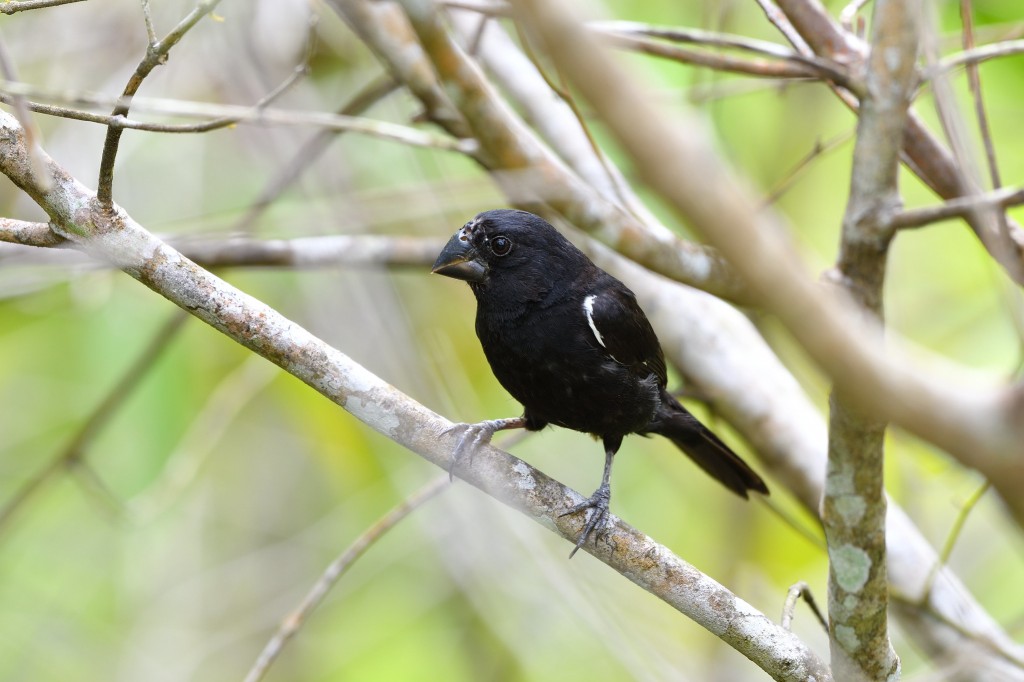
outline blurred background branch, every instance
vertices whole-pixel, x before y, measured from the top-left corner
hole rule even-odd
[[[678,374],[732,444],[741,438],[773,477],[771,506],[735,506],[653,442],[628,441],[620,470],[618,512],[679,551],[762,613],[775,613],[798,579],[824,595],[828,564],[818,517],[825,481],[827,384],[837,377],[877,389],[868,405],[901,415],[885,439],[888,500],[885,527],[892,642],[906,673],[961,680],[1024,679],[1024,652],[1000,624],[1021,622],[1020,548],[1018,441],[1002,430],[1020,408],[1021,231],[1013,217],[1022,169],[1008,149],[1021,131],[1013,119],[1021,22],[998,1],[944,6],[923,17],[924,53],[903,147],[899,200],[878,226],[902,232],[889,250],[885,297],[892,348],[878,355],[893,376],[859,372],[858,344],[877,349],[873,331],[855,323],[817,366],[803,353],[843,307],[812,285],[829,307],[792,316],[772,314],[803,299],[787,289],[789,261],[764,244],[792,243],[810,272],[834,264],[853,163],[849,112],[863,113],[872,4],[851,3],[836,22],[817,2],[760,2],[767,15],[708,2],[669,9],[645,2],[582,24],[595,47],[584,59],[608,92],[621,86],[598,46],[612,46],[637,94],[603,108],[540,31],[504,2],[223,2],[200,22],[196,0],[171,0],[102,13],[88,2],[9,17],[4,43],[20,80],[4,79],[1,102],[23,97],[59,165],[54,192],[37,187],[20,166],[0,199],[0,351],[9,359],[0,372],[4,501],[14,501],[75,435],[131,357],[141,357],[170,308],[94,259],[103,258],[145,280],[168,270],[136,271],[124,261],[150,240],[135,229],[142,222],[182,253],[281,311],[401,391],[455,419],[507,414],[512,405],[491,380],[472,335],[472,307],[462,291],[423,278],[441,242],[476,211],[509,203],[543,213],[639,295]],[[48,494],[26,496],[5,528],[1,576],[0,674],[46,679],[219,679],[237,677],[338,549],[338,537],[357,537],[432,474],[389,437],[376,435],[199,325],[185,327],[88,440],[88,470],[46,477]],[[296,680],[330,668],[357,677],[413,679],[424,668],[449,679],[540,679],[570,675],[640,679],[746,679],[758,674],[746,659],[656,600],[639,600],[617,572],[591,570],[588,556],[565,565],[563,542],[459,487],[380,539],[376,552],[353,566],[269,675]],[[74,177],[93,177],[104,143],[102,125],[121,130],[113,221],[75,222],[95,209]],[[554,430],[515,445],[525,458],[580,488],[579,436]],[[118,97],[163,27],[180,25],[193,16],[186,35],[129,101]],[[253,347],[264,332],[259,316],[235,316],[230,297],[197,312]],[[622,111],[670,157],[654,165],[616,145]],[[26,656],[26,638],[55,626],[74,670]],[[495,454],[471,470],[500,488],[540,473]],[[812,619],[795,619],[791,642],[827,661],[829,644]],[[679,153],[653,110],[711,149],[697,160]],[[706,247],[734,229],[742,212],[759,227],[732,251]],[[389,393],[347,406],[375,424],[396,404]],[[681,217],[666,187],[698,189],[704,212]],[[193,276],[221,291],[203,271],[185,268],[186,277],[149,283],[177,298]],[[970,97],[984,120],[979,146],[957,112]],[[409,436],[442,457],[448,445],[428,430]],[[632,548],[632,531],[618,525],[610,544]],[[739,185],[714,181],[719,164],[734,168]],[[972,466],[991,479],[998,495],[976,496],[982,482]],[[89,256],[72,247],[96,229]],[[972,232],[935,226],[962,217]],[[715,613],[689,615],[714,630]],[[707,579],[676,563],[680,579]],[[905,348],[904,337],[945,361]],[[983,81],[959,68],[979,64]],[[130,104],[132,119],[108,114]],[[552,501],[574,495],[555,486]]]

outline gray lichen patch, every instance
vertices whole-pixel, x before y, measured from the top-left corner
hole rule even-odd
[[[844,495],[835,499],[834,503],[835,509],[842,519],[845,526],[853,526],[860,522],[866,510],[866,503],[862,496],[856,495]]]
[[[872,563],[870,558],[864,550],[849,544],[844,544],[830,551],[830,558],[836,581],[841,588],[848,592],[859,592],[867,582]]]
[[[531,468],[523,462],[519,461],[513,467],[513,472],[517,475],[516,484],[519,489],[528,491],[536,488],[536,481],[532,474]]]
[[[363,421],[372,425],[385,436],[392,437],[400,425],[400,421],[397,415],[383,405],[373,401],[365,401],[357,396],[349,396],[344,405],[345,409]]]
[[[861,644],[854,628],[846,625],[836,625],[834,631],[836,640],[842,647],[846,651],[851,653],[857,650]]]

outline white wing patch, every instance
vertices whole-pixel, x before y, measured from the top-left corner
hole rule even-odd
[[[597,341],[602,347],[606,347],[601,334],[595,324],[593,317],[593,308],[595,299],[595,295],[588,295],[583,302],[583,309],[589,326],[595,336]]]

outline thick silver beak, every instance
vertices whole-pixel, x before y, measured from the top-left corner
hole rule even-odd
[[[463,228],[455,233],[442,250],[432,268],[432,273],[446,276],[470,282],[480,282],[485,279],[487,272],[487,266],[479,257]]]

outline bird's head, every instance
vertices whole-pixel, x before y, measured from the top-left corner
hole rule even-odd
[[[452,236],[441,252],[433,266],[432,272],[469,282],[474,289],[486,287],[494,280],[515,280],[524,293],[543,285],[545,289],[563,276],[572,276],[587,258],[553,227],[540,217],[528,212],[517,210],[501,209],[483,212],[468,222]]]

